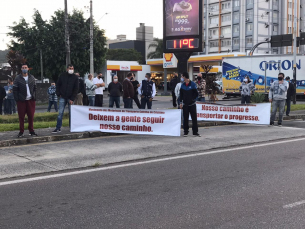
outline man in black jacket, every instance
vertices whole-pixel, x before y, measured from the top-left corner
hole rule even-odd
[[[287,91],[287,96],[286,103],[287,105],[286,116],[289,116],[291,105],[291,99],[295,92],[294,87],[294,86],[290,81],[290,77],[288,76],[284,79],[289,83],[289,87]]]
[[[33,126],[35,110],[36,90],[36,84],[34,76],[28,73],[29,69],[27,64],[22,64],[22,74],[18,75],[15,79],[14,81],[13,90],[14,98],[17,103],[17,105],[19,120],[20,131],[17,137],[23,137],[24,129],[24,122],[25,114],[27,114],[28,120],[28,125],[29,135],[33,136],[37,136],[38,135],[34,132],[34,128]]]
[[[74,66],[70,63],[67,67],[67,72],[62,73],[59,78],[57,83],[56,92],[57,95],[59,99],[59,113],[58,115],[56,129],[51,133],[56,133],[61,132],[63,114],[66,106],[68,103],[69,109],[70,112],[70,105],[73,105],[75,99],[78,93],[79,85],[78,76],[74,74]]]
[[[175,94],[175,90],[176,86],[180,81],[180,79],[178,79],[178,74],[176,73],[174,73],[174,77],[173,78],[170,82],[170,87],[172,91],[172,97],[173,103],[173,107],[177,107],[177,98]]]
[[[0,85],[0,115],[2,115],[2,107],[3,101],[6,96],[6,92],[4,88]]]

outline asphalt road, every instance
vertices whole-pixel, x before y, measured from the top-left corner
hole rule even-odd
[[[305,228],[304,210],[305,196],[305,186],[304,177],[305,171],[304,140],[295,140],[291,142],[282,142],[275,141],[263,146],[252,146],[248,148],[232,149],[210,153],[184,156],[174,158],[135,164],[128,164],[88,173],[79,174],[34,181],[29,180],[22,183],[0,185],[0,228],[134,228],[174,228],[272,228]]]

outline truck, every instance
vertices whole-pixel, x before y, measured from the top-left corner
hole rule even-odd
[[[240,96],[239,88],[245,77],[249,76],[256,89],[256,92],[268,94],[270,86],[278,77],[279,72],[284,73],[285,77],[289,76],[293,83],[293,68],[294,64],[293,59],[293,55],[264,55],[262,56],[252,56],[232,57],[228,57],[223,59],[222,68],[222,74],[223,88],[224,92],[228,97],[233,96]],[[297,71],[296,72],[296,86],[297,98],[303,98],[305,93],[305,68],[301,63],[305,64],[305,56],[301,55],[297,55],[296,62]]]

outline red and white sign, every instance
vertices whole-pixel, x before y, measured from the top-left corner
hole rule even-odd
[[[177,61],[178,63],[176,56],[172,53],[164,53],[163,56],[163,68],[177,68]]]
[[[269,125],[270,123],[271,103],[266,103],[246,105],[221,105],[217,104],[197,103],[197,121],[224,121],[238,123],[258,124],[263,125]]]
[[[120,65],[120,71],[130,71],[131,69],[131,67],[126,65]]]
[[[99,131],[103,132],[112,133],[137,134],[146,135],[157,135],[176,136],[180,136],[181,118],[181,111],[177,109],[178,110],[144,110],[122,109],[105,108],[81,106],[72,105],[71,108],[71,132]]]

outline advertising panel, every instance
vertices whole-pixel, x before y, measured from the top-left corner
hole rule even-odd
[[[178,63],[176,56],[172,53],[164,53],[163,56],[163,68],[177,68],[177,61]]]

